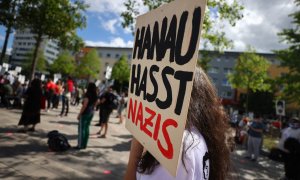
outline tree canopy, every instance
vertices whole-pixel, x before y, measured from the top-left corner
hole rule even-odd
[[[80,59],[76,68],[75,73],[74,73],[76,77],[83,78],[97,78],[99,75],[100,70],[101,66],[101,62],[96,49],[92,49],[91,51],[84,55],[84,57]]]
[[[50,65],[50,68],[51,72],[56,73],[61,73],[61,74],[66,76],[68,75],[72,75],[74,72],[76,67],[75,64],[75,60],[74,58],[69,52],[65,51],[63,52],[62,52],[54,62],[54,63]]]
[[[207,5],[208,7],[205,14],[203,27],[202,36],[204,43],[203,42],[205,48],[209,46],[213,47],[217,50],[223,50],[224,48],[228,48],[232,47],[232,41],[226,38],[225,33],[221,28],[215,28],[221,24],[225,21],[229,23],[230,25],[235,26],[236,21],[243,17],[242,13],[243,7],[237,0],[233,0],[232,4],[225,0],[208,0]],[[143,8],[141,8],[141,4],[135,0],[126,0],[124,4],[127,9],[121,15],[124,20],[122,24],[124,28],[130,28],[133,32],[134,28],[135,18],[142,13]],[[168,3],[174,0],[142,0],[143,4],[148,10],[152,10],[156,8],[165,3]]]
[[[83,13],[87,6],[83,2],[79,0],[70,1],[68,0],[24,0],[22,4],[19,9],[20,16],[19,20],[23,22],[26,26],[28,28],[35,34],[36,43],[33,57],[31,73],[31,79],[33,78],[37,60],[37,53],[39,50],[43,37],[50,39],[62,39],[74,32],[77,28],[81,28],[85,27],[86,23],[86,19]]]
[[[122,84],[129,81],[130,73],[130,69],[129,64],[125,55],[122,55],[119,60],[119,61],[115,63],[112,69],[112,79],[118,80],[120,84]]]
[[[48,64],[48,63],[43,54],[43,51],[39,50],[37,57],[37,61],[36,70],[40,72],[43,72],[47,70]],[[22,64],[22,70],[24,74],[28,76],[29,74],[30,76],[31,69],[31,65],[33,56],[33,52],[31,52],[27,54],[27,58],[25,60]]]
[[[249,51],[244,53],[238,57],[236,64],[233,70],[233,72],[228,75],[228,79],[233,88],[239,88],[244,89],[248,92],[247,93],[246,112],[248,109],[248,98],[249,92],[250,90],[254,92],[259,91],[267,91],[270,89],[271,85],[267,82],[268,78],[268,74],[267,71],[270,65],[270,63],[264,58],[256,54],[255,55],[255,51],[250,49]]]
[[[18,17],[19,19],[18,8],[20,6],[21,2],[20,0],[0,0],[0,25],[5,26],[6,28],[6,33],[3,46],[2,48],[2,52],[0,58],[0,64],[2,64],[6,52],[8,41],[10,34],[14,28],[15,29],[17,26],[21,27],[22,22],[20,21],[19,23],[17,20]]]
[[[288,48],[282,50],[276,51],[276,53],[281,61],[281,66],[286,67],[289,69],[289,73],[284,74],[280,77],[279,81],[283,86],[283,95],[285,99],[289,101],[296,102],[300,105],[300,65],[299,61],[300,53],[300,10],[297,11],[290,15],[293,19],[293,24],[294,24],[293,28],[287,29],[283,29],[283,31],[279,33],[280,38],[285,42],[290,45]],[[295,0],[295,4],[300,7],[300,0]]]

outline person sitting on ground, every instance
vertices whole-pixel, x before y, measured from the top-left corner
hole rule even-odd
[[[189,179],[206,180],[210,179],[217,180],[228,179],[228,174],[230,159],[229,160],[230,151],[226,141],[226,136],[229,132],[228,118],[221,105],[215,89],[206,74],[201,68],[196,68],[194,76],[195,76],[188,112],[187,120],[182,143],[183,143],[182,155],[180,160],[176,177],[171,176],[164,167],[162,167],[158,161],[134,138],[132,139],[128,165],[124,180],[133,180],[137,179],[141,180],[150,179],[158,179],[169,180],[173,179],[180,180],[191,180]]]

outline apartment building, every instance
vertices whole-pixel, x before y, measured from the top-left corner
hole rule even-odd
[[[221,53],[216,51],[206,51],[211,58],[211,59],[207,73],[211,79],[217,89],[218,95],[221,98],[224,105],[235,105],[238,103],[240,91],[239,93],[238,90],[232,88],[227,78],[228,73],[232,72],[237,59],[243,52],[225,52]],[[118,60],[122,55],[126,55],[130,63],[132,52],[132,48],[98,47],[86,47],[89,48],[93,48],[97,49],[100,58],[102,62],[102,67],[100,75],[100,79],[104,80],[104,75],[106,67],[108,66],[112,67]],[[272,65],[271,67],[276,67],[280,64],[276,58],[276,55],[271,53],[259,53],[257,54],[267,59]],[[203,57],[201,51],[199,51],[199,58]]]
[[[14,36],[14,38],[11,55],[11,64],[19,66],[23,64],[24,60],[28,59],[28,54],[33,53],[36,42],[35,38],[33,37],[36,36],[27,29],[22,31],[18,30],[16,32]],[[44,37],[42,42],[40,48],[47,62],[51,64],[57,57],[60,51],[57,40],[54,40],[48,39]]]

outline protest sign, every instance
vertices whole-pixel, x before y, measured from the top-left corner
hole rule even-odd
[[[17,66],[15,69],[15,70],[17,73],[21,73],[22,69],[22,67]]]
[[[2,66],[5,70],[6,71],[8,71],[9,67],[9,64],[5,63],[3,63]]]
[[[62,75],[60,74],[54,74],[54,78],[53,81],[55,84],[58,80],[62,78]]]
[[[276,115],[283,116],[285,116],[285,101],[283,100],[277,100],[276,103]]]
[[[45,75],[43,74],[41,74],[41,81],[45,81]]]
[[[160,163],[164,167],[175,177],[181,153],[181,145],[186,122],[193,82],[194,73],[198,56],[199,41],[205,9],[205,0],[177,0],[167,4],[137,18],[135,34],[135,41],[133,49],[129,90],[129,98],[127,110],[127,116],[126,127],[134,136]]]

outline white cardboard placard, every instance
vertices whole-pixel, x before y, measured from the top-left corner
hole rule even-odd
[[[160,163],[164,167],[175,177],[181,153],[181,148],[193,82],[194,73],[198,56],[198,52],[200,35],[206,5],[204,0],[177,0],[165,5],[164,5],[137,18],[135,34],[135,42],[132,56],[131,73],[129,87],[129,97],[127,109],[127,116],[126,127],[133,135]]]

